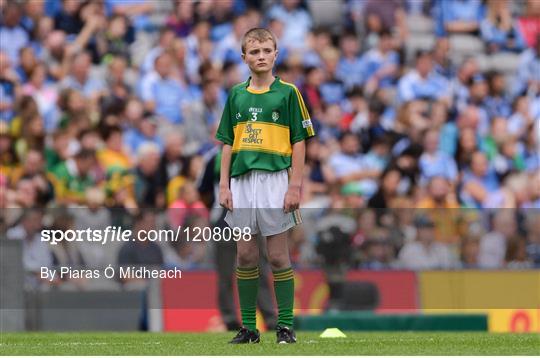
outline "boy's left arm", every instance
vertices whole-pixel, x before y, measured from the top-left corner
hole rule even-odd
[[[305,139],[292,144],[292,171],[288,189],[284,201],[284,210],[286,213],[291,212],[299,208],[300,200],[300,195],[304,166],[306,145],[305,144]]]

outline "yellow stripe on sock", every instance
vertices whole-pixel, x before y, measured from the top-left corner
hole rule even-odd
[[[294,275],[292,273],[291,275],[286,277],[280,278],[274,278],[274,281],[287,281],[293,279],[294,279]]]
[[[257,266],[256,268],[252,268],[248,269],[237,268],[236,273],[236,277],[239,279],[255,279],[259,277],[259,269]]]
[[[287,280],[294,277],[294,273],[292,269],[289,269],[286,271],[274,273],[273,272],[274,280]]]

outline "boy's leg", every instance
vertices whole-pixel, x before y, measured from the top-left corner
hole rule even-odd
[[[259,251],[255,237],[253,235],[249,241],[241,240],[237,242],[237,265],[236,274],[240,305],[243,326],[253,331],[256,329],[256,306],[259,283],[259,269],[258,265],[259,259]]]
[[[268,236],[267,241],[268,258],[274,275],[274,287],[278,308],[278,326],[292,328],[293,322],[294,290],[294,276],[290,261],[287,241],[288,237],[288,231],[276,235]]]

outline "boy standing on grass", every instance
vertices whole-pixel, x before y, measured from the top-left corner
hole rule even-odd
[[[302,221],[298,212],[305,155],[305,140],[315,134],[308,112],[298,89],[292,84],[286,83],[271,73],[278,53],[276,39],[270,31],[262,28],[253,28],[245,34],[242,41],[242,58],[249,68],[251,75],[248,80],[232,87],[215,137],[223,144],[219,190],[219,203],[228,210],[225,220],[230,227],[250,228],[252,236],[258,233],[267,239],[267,253],[274,277],[274,289],[278,307],[277,343],[296,343],[296,337],[293,330],[294,278],[287,245],[288,230]],[[236,344],[260,342],[260,336],[256,326],[256,303],[259,284],[259,253],[257,241],[251,239],[237,241],[237,268],[236,272],[243,326],[230,343]]]

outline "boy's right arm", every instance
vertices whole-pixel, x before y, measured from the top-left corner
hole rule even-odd
[[[231,193],[229,184],[230,178],[230,168],[232,153],[232,145],[224,144],[222,149],[221,166],[220,174],[219,193],[219,202],[221,206],[231,211],[233,210],[232,193]]]

